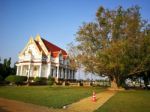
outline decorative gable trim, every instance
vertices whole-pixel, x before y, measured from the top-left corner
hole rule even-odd
[[[39,54],[41,54],[41,53],[37,45],[32,37],[31,36],[27,44],[23,50],[19,53],[19,56],[23,55],[23,54],[27,48],[30,44],[34,44]]]
[[[35,40],[39,42],[39,43],[46,55],[50,55],[50,54],[48,50],[42,40],[39,34],[38,34],[35,39]]]

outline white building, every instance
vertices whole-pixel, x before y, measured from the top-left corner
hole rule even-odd
[[[69,67],[70,61],[68,55],[66,51],[51,43],[37,35],[34,41],[33,37],[32,39],[31,37],[24,49],[20,52],[18,57],[19,59],[16,65],[17,67],[17,75],[31,77],[44,77],[48,78],[50,76],[55,77],[58,81],[59,79],[66,80],[71,80],[75,79],[75,70],[71,69],[70,65]]]

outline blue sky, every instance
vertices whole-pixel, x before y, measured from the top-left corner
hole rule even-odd
[[[76,32],[77,32],[79,28],[82,24],[84,22],[94,21],[95,19],[95,14],[99,6],[103,6],[106,8],[112,9],[116,8],[120,5],[126,8],[136,5],[139,5],[141,8],[141,13],[143,18],[147,20],[150,20],[150,13],[149,15],[150,7],[150,0],[0,0],[0,57],[5,58],[11,57],[13,62],[17,61],[18,54],[24,47],[28,41],[30,37],[31,36],[35,37],[38,33],[39,34],[44,38],[53,43],[63,48],[64,49],[66,49],[68,43],[74,41]]]

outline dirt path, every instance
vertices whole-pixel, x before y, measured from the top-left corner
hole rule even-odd
[[[80,101],[67,106],[67,108],[65,109],[55,109],[42,106],[40,106],[32,104],[22,102],[13,100],[3,99],[5,98],[0,98],[0,112],[92,112],[101,106],[110,98],[117,92],[113,91],[104,91],[104,92],[97,94],[96,95],[97,100],[98,101],[94,102],[91,101],[92,97],[90,97],[80,100]]]
[[[65,110],[70,110],[70,112],[92,112],[97,109],[101,106],[109,99],[114,95],[115,95],[116,91],[106,91],[102,92],[98,94],[96,94],[97,101],[95,102],[90,101],[92,100],[92,97],[90,97],[83,99],[78,102],[72,104],[68,106],[69,107]]]
[[[0,112],[64,112],[60,110],[59,110],[46,107],[32,104],[22,102],[13,100],[3,99],[5,98],[0,98]]]

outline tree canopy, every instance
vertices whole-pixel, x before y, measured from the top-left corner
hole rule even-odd
[[[78,52],[76,56],[74,58],[78,59],[81,64],[85,67],[85,71],[95,73],[100,75],[104,74],[108,76],[113,80],[115,80],[118,86],[121,86],[124,82],[125,77],[131,74],[133,74],[137,72],[145,71],[149,71],[150,70],[149,65],[150,67],[150,26],[147,21],[141,19],[140,9],[138,6],[134,6],[126,9],[120,6],[116,9],[113,10],[107,9],[101,6],[97,11],[96,14],[96,20],[92,22],[86,23],[85,23],[81,26],[76,34],[76,39],[77,45],[74,45],[74,48],[76,48]]]

